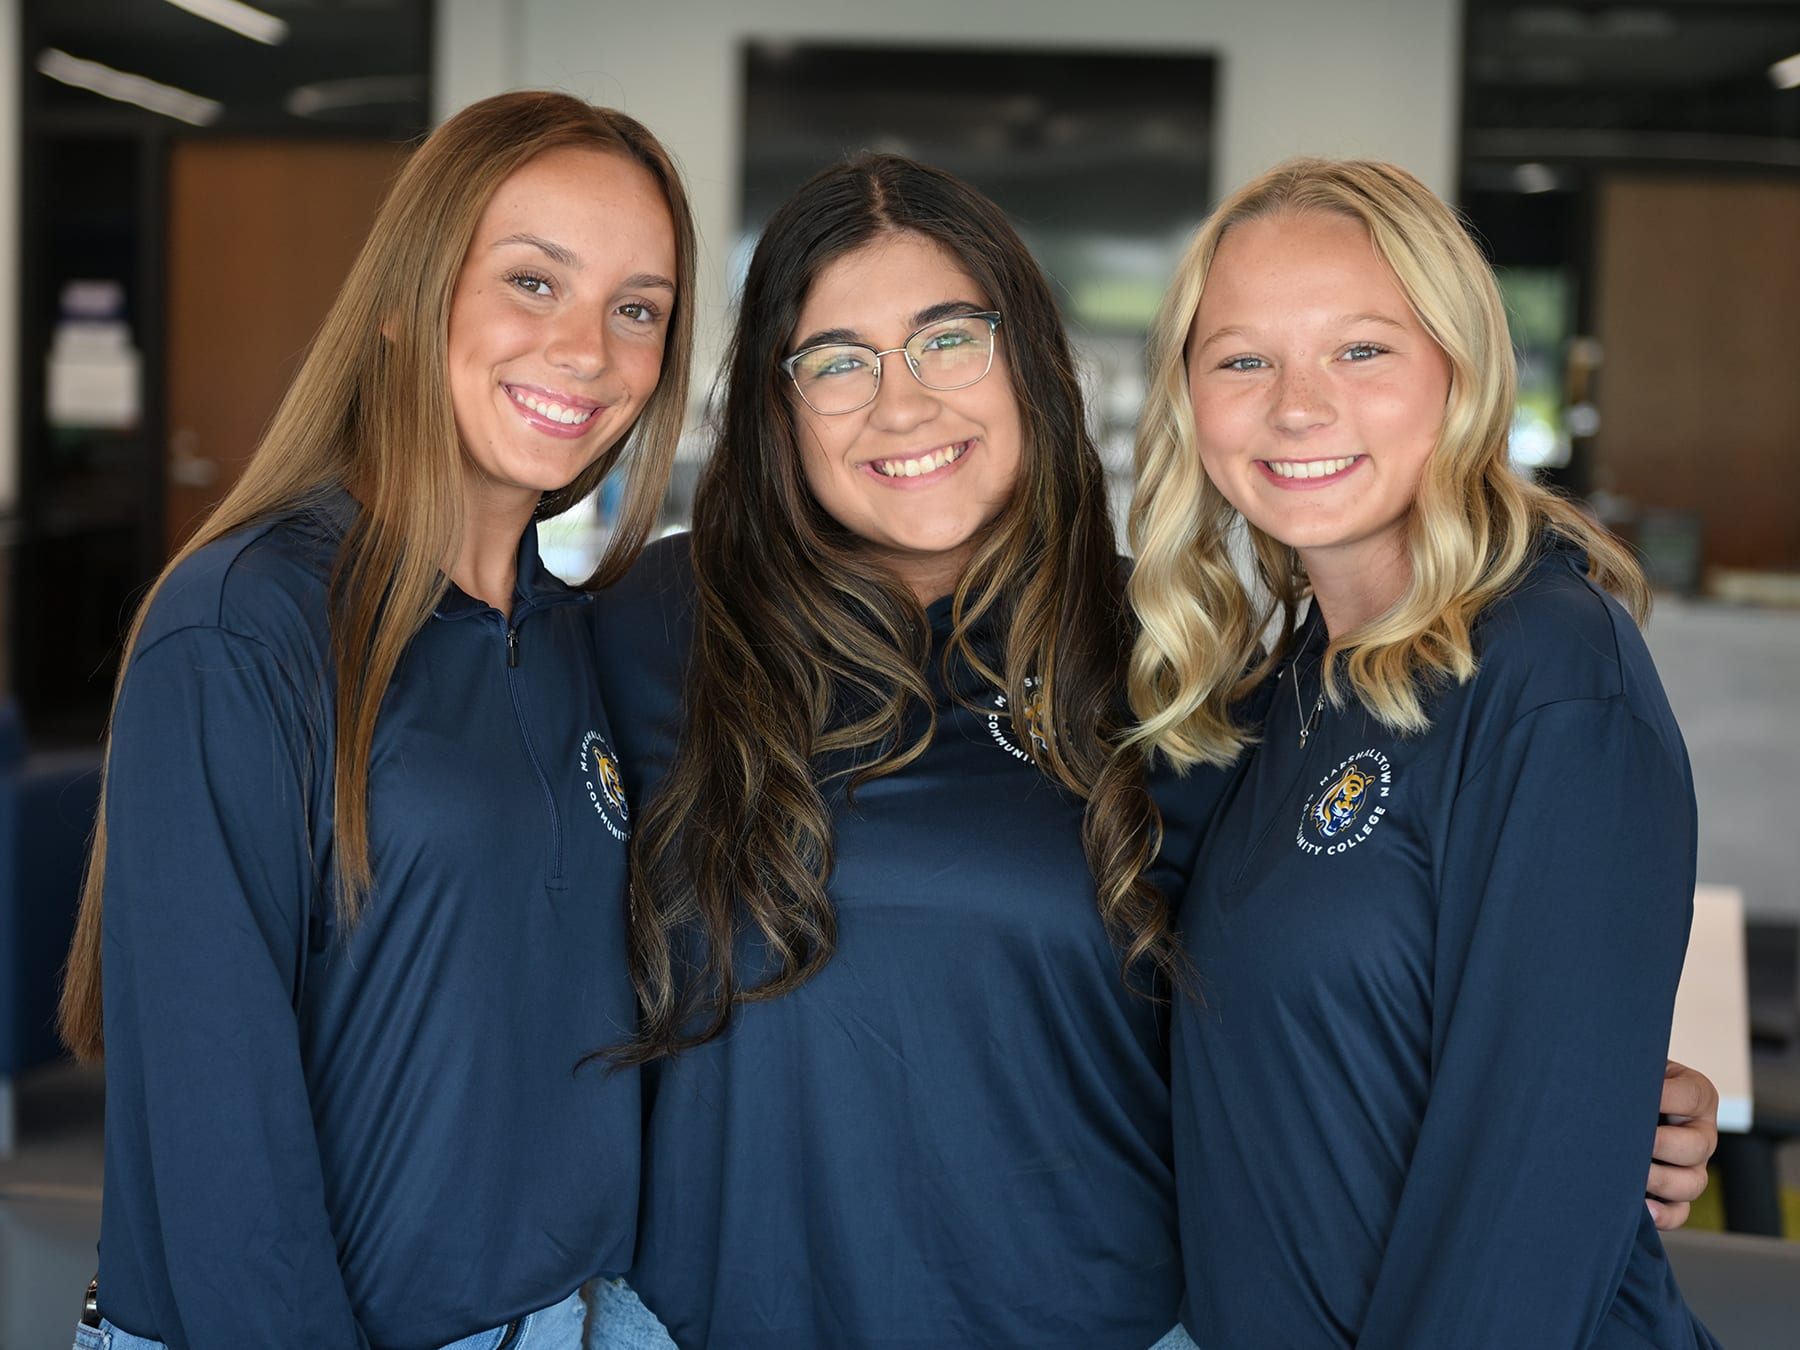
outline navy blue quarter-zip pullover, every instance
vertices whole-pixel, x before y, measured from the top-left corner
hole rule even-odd
[[[1048,782],[1021,748],[1030,721],[1010,716],[1001,693],[964,670],[953,677],[966,709],[937,680],[936,737],[919,761],[859,789],[853,805],[829,785],[837,864],[828,884],[840,926],[838,950],[824,970],[790,995],[743,1006],[722,1038],[645,1069],[648,1115],[642,1220],[633,1284],[682,1346],[762,1350],[1004,1350],[1145,1350],[1173,1326],[1181,1294],[1169,1153],[1166,1020],[1157,1006],[1122,985],[1080,841],[1082,803]],[[667,766],[675,743],[692,610],[692,578],[685,537],[653,544],[632,574],[597,599],[601,675],[633,790],[642,797]],[[928,611],[939,642],[950,629],[947,598]],[[1192,839],[1172,820],[1169,854],[1185,858]]]
[[[1177,1004],[1174,1047],[1175,1137],[1189,1329],[1206,1350],[1348,1347],[1383,1350],[1711,1346],[1677,1291],[1641,1194],[1695,882],[1695,801],[1684,748],[1641,637],[1627,615],[1585,577],[1581,555],[1554,548],[1477,623],[1478,675],[1431,697],[1429,731],[1401,737],[1351,706],[1314,712],[1325,637],[1315,611],[1269,698],[1261,743],[1245,759],[1209,832],[1181,916],[1205,997]]]
[[[100,1259],[100,1309],[116,1326],[178,1347],[427,1350],[559,1301],[587,1277],[627,1266],[634,1234],[640,1124],[637,1077],[576,1063],[635,1024],[622,947],[627,806],[610,769],[609,729],[596,687],[589,602],[544,571],[528,530],[510,617],[452,588],[406,652],[382,704],[368,777],[374,890],[348,932],[333,913],[333,697],[326,585],[355,503],[340,494],[313,511],[230,535],[186,560],[162,586],[138,638],[115,715],[107,793],[104,960],[107,1097],[106,1172]]]

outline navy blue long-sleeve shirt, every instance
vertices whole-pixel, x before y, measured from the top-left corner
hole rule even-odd
[[[1315,613],[1303,632],[1297,702],[1290,670],[1271,693],[1261,744],[1246,757],[1209,832],[1181,916],[1204,998],[1182,1001],[1174,1017],[1175,1140],[1190,1331],[1206,1349],[1358,1346],[1373,1350],[1711,1346],[1680,1298],[1641,1196],[1695,880],[1695,802],[1684,748],[1641,637],[1621,608],[1586,579],[1579,554],[1554,549],[1477,624],[1478,676],[1431,698],[1429,732],[1400,737],[1352,706],[1324,710],[1303,747],[1298,732],[1313,708],[1324,641]]]
[[[828,786],[837,853],[828,888],[840,926],[837,954],[816,977],[783,998],[743,1006],[722,1038],[645,1069],[648,1114],[642,1219],[633,1284],[682,1346],[762,1350],[974,1350],[1145,1350],[1175,1323],[1180,1294],[1170,1157],[1165,1020],[1156,1006],[1123,986],[1080,842],[1081,803],[1055,787],[1025,756],[1000,692],[963,671],[955,678],[972,711],[938,688],[935,740],[918,762],[858,789],[854,806]],[[600,672],[632,786],[659,778],[674,748],[692,612],[692,576],[684,536],[654,544],[628,578],[599,597]],[[938,639],[948,632],[948,600],[928,612]],[[1183,853],[1182,822],[1171,819],[1170,854]]]
[[[183,563],[158,592],[134,650],[112,726],[103,940],[107,1094],[106,1169],[100,1260],[100,1309],[116,1326],[178,1347],[426,1350],[558,1301],[589,1276],[626,1267],[633,1241],[640,1132],[638,1078],[575,1063],[635,1024],[623,953],[626,802],[599,769],[610,735],[595,683],[589,602],[545,572],[526,532],[511,619],[453,588],[407,650],[381,708],[368,778],[374,889],[351,932],[333,914],[333,722],[326,584],[353,504],[341,495],[309,513],[228,536]]]

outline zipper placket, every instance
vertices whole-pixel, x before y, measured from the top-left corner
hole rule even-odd
[[[522,683],[519,627],[533,608],[528,602],[520,605],[511,621],[497,611],[493,612],[503,631],[505,648],[506,679],[521,740],[543,795],[551,832],[551,850],[549,878],[552,885],[560,887],[563,880],[563,856],[561,822],[555,795],[532,736],[526,713]]]
[[[1307,741],[1295,748],[1296,761],[1287,772],[1290,782],[1280,798],[1289,814],[1281,818],[1272,813],[1250,848],[1243,852],[1225,887],[1224,895],[1236,895],[1242,887],[1248,874],[1273,836],[1281,835],[1292,819],[1291,807],[1300,797],[1300,789],[1308,780],[1308,768],[1313,763],[1319,743],[1328,742],[1321,726],[1315,726]],[[1251,753],[1259,757],[1249,768],[1252,776],[1267,763],[1262,757],[1273,741],[1277,747],[1286,745],[1284,725],[1279,741],[1270,735],[1270,724],[1277,720],[1273,708],[1263,724],[1264,744]],[[1293,668],[1291,664],[1281,677],[1284,684],[1292,677]],[[1253,785],[1247,781],[1240,785],[1240,790],[1250,790]],[[1274,753],[1284,753],[1278,747]]]

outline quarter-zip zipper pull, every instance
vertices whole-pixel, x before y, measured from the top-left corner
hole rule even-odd
[[[507,664],[509,668],[516,668],[519,664],[519,640],[516,628],[509,626],[506,632]]]

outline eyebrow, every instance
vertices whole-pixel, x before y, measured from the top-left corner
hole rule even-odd
[[[622,289],[642,289],[655,288],[665,290],[675,295],[677,288],[673,281],[659,274],[645,273],[636,273],[626,278],[622,284]]]
[[[911,318],[912,332],[939,320],[968,314],[989,312],[989,306],[966,300],[946,300],[917,311]],[[793,350],[800,351],[821,345],[844,344],[875,346],[856,330],[842,327],[817,331],[795,344]]]
[[[1373,323],[1404,332],[1410,331],[1403,323],[1387,315],[1373,312],[1365,312],[1339,316],[1331,322],[1331,326],[1337,328],[1349,327],[1361,323]],[[1226,338],[1252,339],[1253,335],[1249,329],[1238,325],[1229,325],[1213,331],[1201,342],[1190,349],[1195,352],[1203,351],[1215,343]]]
[[[496,249],[512,245],[524,245],[536,248],[552,260],[563,266],[579,268],[582,264],[576,254],[562,245],[530,233],[517,233],[496,240],[492,247]]]

